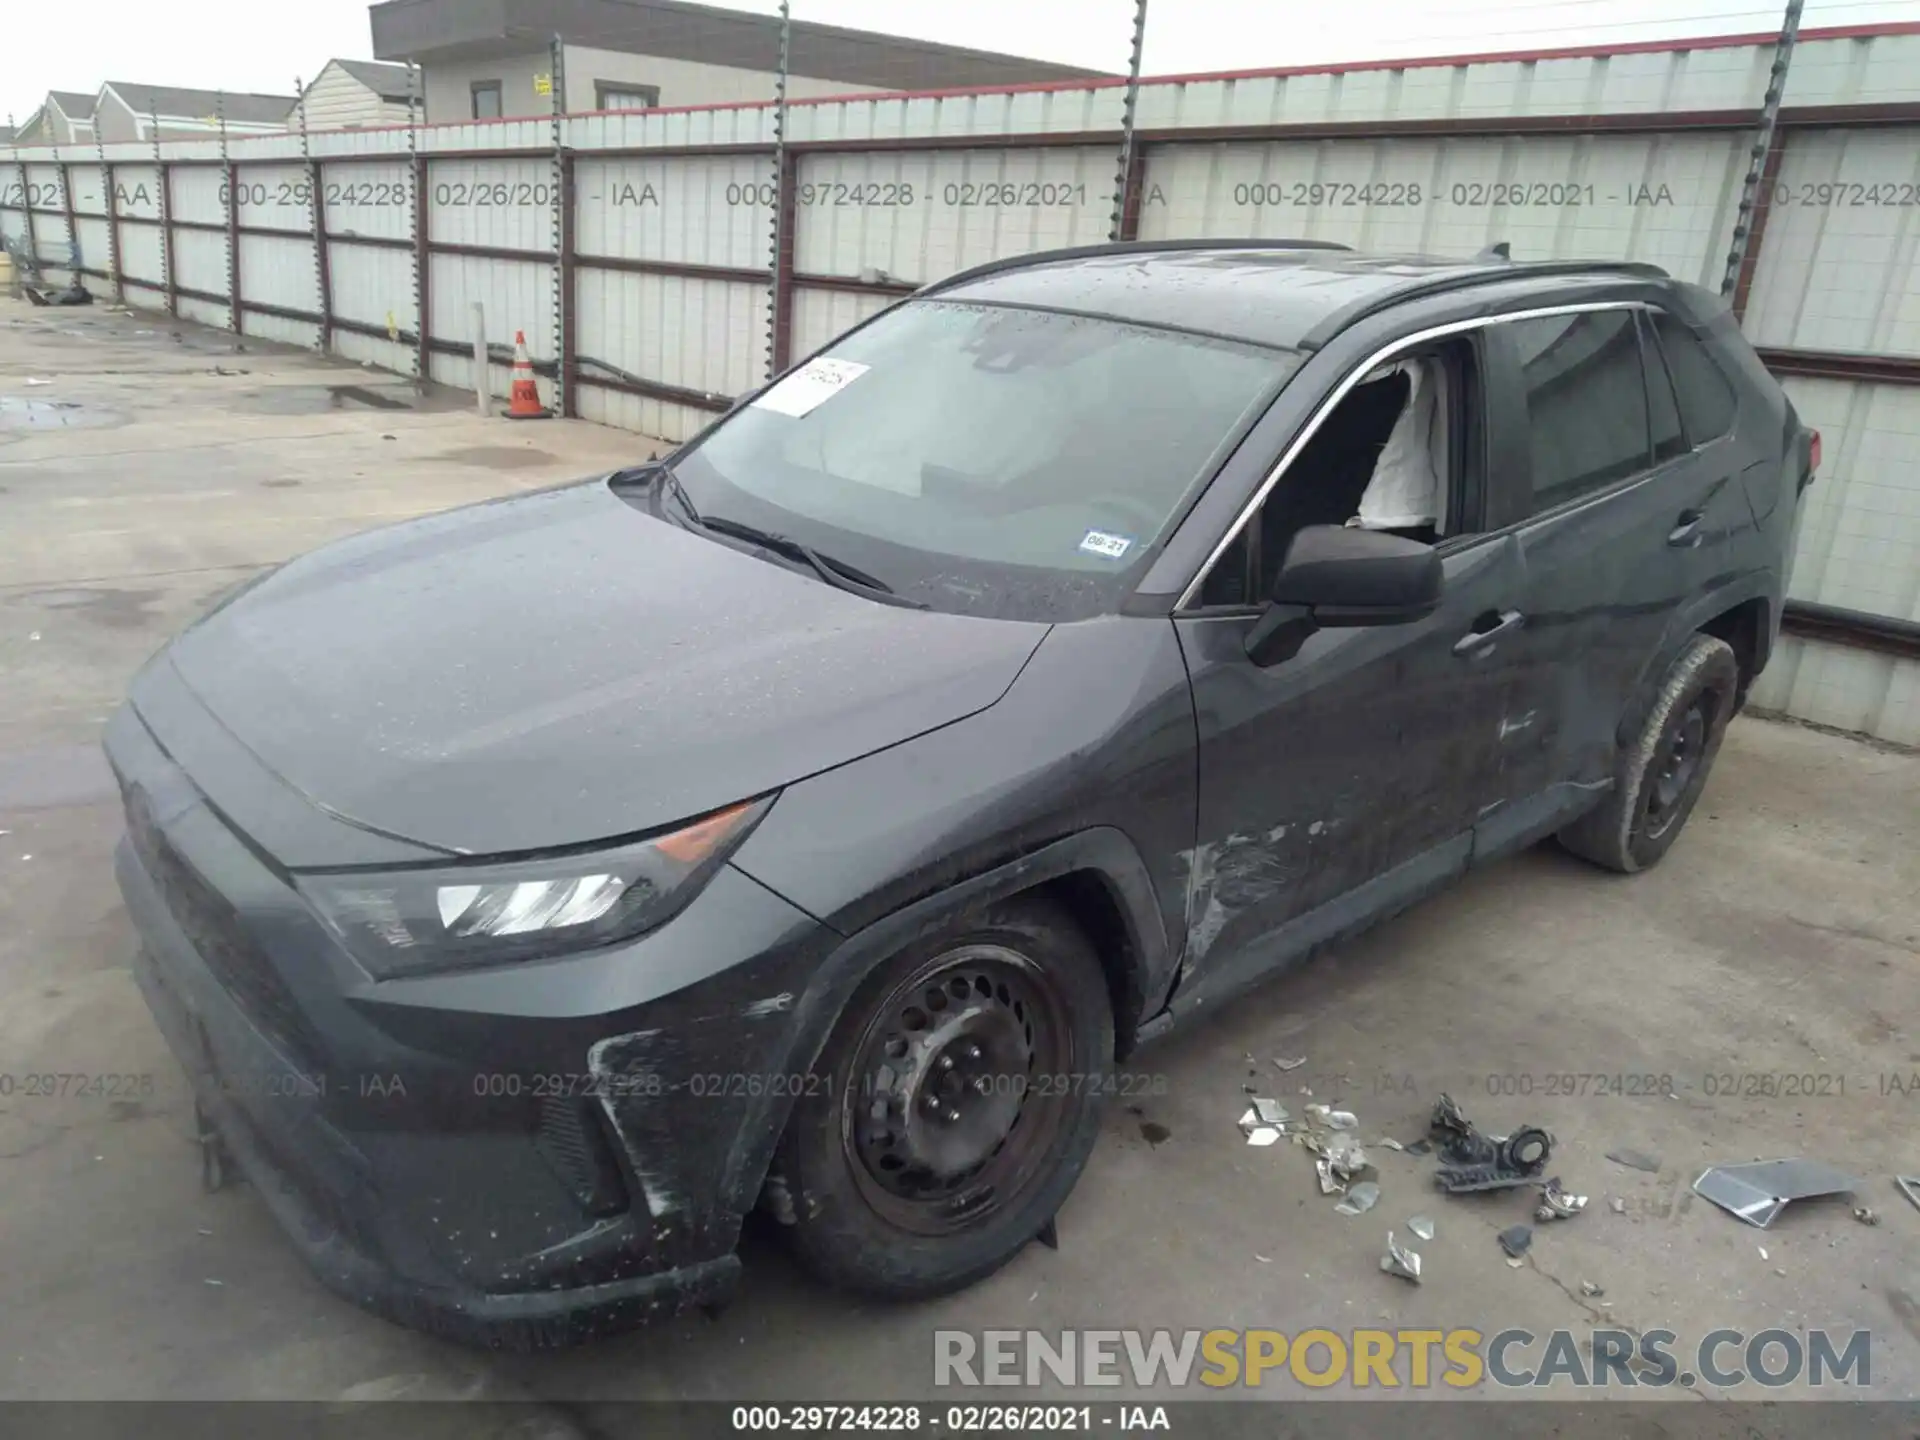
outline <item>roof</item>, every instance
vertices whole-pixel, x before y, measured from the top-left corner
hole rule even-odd
[[[384,100],[404,103],[414,95],[407,65],[335,58],[331,63]]]
[[[67,92],[52,90],[49,95],[66,117],[72,120],[87,120],[92,117],[96,95],[77,92]]]
[[[166,118],[204,119],[223,113],[226,121],[243,124],[280,124],[286,120],[299,97],[228,92],[135,84],[109,81],[102,88],[109,89],[138,116],[155,115]]]
[[[370,6],[374,53],[384,58],[443,59],[528,48],[533,38],[557,34],[572,44],[763,71],[777,70],[781,26],[777,18],[677,0],[488,0],[390,0]],[[886,89],[947,86],[984,86],[1112,77],[1108,73],[1033,59],[803,21],[791,21],[790,74]]]
[[[14,138],[16,131],[16,127],[8,124],[0,124],[0,142],[10,141]]]
[[[1313,348],[1312,331],[1336,311],[1345,312],[1434,281],[1469,276],[1521,280],[1534,276],[1580,274],[1579,266],[1533,267],[1499,260],[1365,255],[1334,249],[1285,249],[1279,241],[1259,244],[1225,240],[1160,246],[1141,244],[1037,256],[1028,264],[1014,263],[933,287],[929,293],[940,300],[997,303],[1098,315],[1135,323],[1198,332],[1283,348]],[[1618,262],[1595,261],[1592,275],[1618,276]]]

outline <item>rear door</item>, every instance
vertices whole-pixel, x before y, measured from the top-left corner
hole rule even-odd
[[[1623,715],[1682,606],[1727,549],[1730,508],[1744,507],[1727,474],[1689,444],[1642,306],[1623,302],[1501,322],[1487,336],[1495,424],[1510,439],[1490,484],[1497,519],[1514,527],[1524,571],[1512,710],[1501,725],[1501,800],[1480,821],[1477,848],[1502,850],[1553,829],[1609,780]]]

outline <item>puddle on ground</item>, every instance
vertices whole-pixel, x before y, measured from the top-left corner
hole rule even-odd
[[[241,408],[269,414],[296,415],[342,412],[435,410],[446,408],[446,402],[409,384],[387,386],[341,384],[337,385],[299,385],[264,388],[234,397],[235,403]]]
[[[121,417],[112,411],[87,406],[77,402],[0,395],[0,431],[100,428],[120,423]]]
[[[425,458],[438,462],[470,465],[489,469],[507,471],[537,468],[555,461],[556,456],[533,447],[483,446],[457,448],[441,452]]]

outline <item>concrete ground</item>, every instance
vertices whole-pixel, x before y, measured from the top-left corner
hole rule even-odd
[[[1920,1216],[1888,1178],[1920,1164],[1920,758],[1778,722],[1736,721],[1692,828],[1659,869],[1628,881],[1543,847],[1497,867],[1136,1058],[1136,1096],[1113,1104],[1088,1172],[1060,1218],[1061,1249],[1032,1248],[989,1282],[943,1302],[894,1308],[821,1291],[763,1233],[748,1235],[745,1294],[731,1309],[558,1355],[491,1356],[462,1351],[369,1317],[312,1282],[248,1188],[201,1193],[186,1086],[144,1010],[126,966],[133,941],[110,872],[121,817],[94,745],[134,668],[215,594],[255,568],[356,529],[594,471],[645,453],[645,441],[583,424],[479,421],[460,397],[416,397],[394,378],[154,318],[0,305],[0,951],[0,1219],[0,1397],[537,1396],[589,1429],[615,1399],[930,1396],[935,1328],[1475,1326],[1670,1328],[1686,1346],[1714,1328],[1871,1330],[1873,1396],[1920,1397]],[[1447,1199],[1426,1178],[1431,1163],[1372,1144],[1383,1198],[1366,1216],[1337,1215],[1298,1148],[1248,1148],[1234,1126],[1250,1086],[1299,1110],[1312,1094],[1356,1110],[1364,1139],[1416,1137],[1442,1091],[1493,1132],[1539,1123],[1558,1138],[1551,1169],[1593,1201],[1584,1216],[1538,1229],[1525,1263],[1510,1268],[1493,1237],[1526,1216],[1521,1195]],[[1763,1233],[1688,1193],[1705,1164],[1810,1155],[1851,1168],[1881,1223],[1859,1224],[1841,1199],[1799,1204]],[[1418,1212],[1438,1221],[1418,1288],[1378,1272],[1384,1235]],[[25,1094],[26,1075],[134,1076],[117,1096],[46,1098]],[[1605,1158],[1625,1146],[1655,1157],[1650,1173]],[[1270,1392],[1311,1394],[1280,1375]]]

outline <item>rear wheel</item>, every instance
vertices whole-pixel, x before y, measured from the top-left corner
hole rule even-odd
[[[1070,916],[1049,903],[1009,902],[911,947],[882,966],[843,1012],[814,1070],[825,1083],[798,1102],[781,1146],[779,1168],[794,1203],[795,1223],[789,1232],[801,1260],[822,1279],[868,1293],[904,1298],[939,1294],[970,1284],[1004,1265],[1051,1219],[1081,1173],[1097,1133],[1104,1083],[1112,1062],[1113,1028],[1105,978],[1090,944]]]
[[[1673,844],[1699,797],[1735,706],[1741,678],[1733,649],[1722,639],[1696,634],[1669,669],[1635,743],[1623,749],[1617,761],[1614,788],[1602,804],[1558,834],[1563,847],[1594,863],[1629,874],[1656,863]]]

